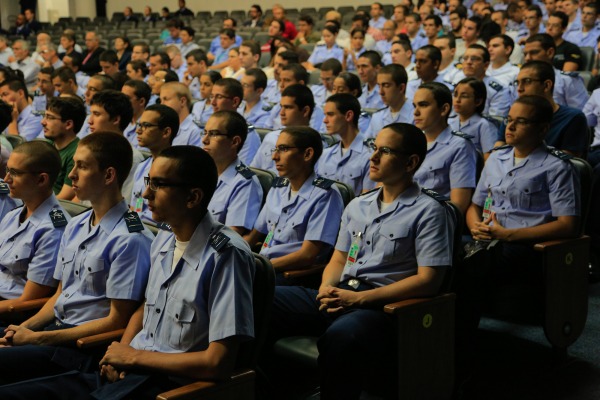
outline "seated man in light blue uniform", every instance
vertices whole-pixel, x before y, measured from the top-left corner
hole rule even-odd
[[[379,69],[383,66],[381,56],[378,52],[370,50],[362,53],[358,58],[356,66],[357,71],[360,78],[363,83],[363,88],[362,93],[359,99],[362,109],[373,110],[379,110],[385,106],[379,94],[379,87],[377,83],[377,77]]]
[[[37,138],[40,134],[42,130],[41,123],[42,115],[36,113],[29,101],[27,88],[21,79],[9,79],[0,83],[0,98],[9,104],[13,105],[14,109],[12,113],[12,120],[6,129],[6,134],[18,135],[22,137],[26,140],[31,140]]]
[[[328,259],[338,231],[340,218],[344,207],[341,195],[333,181],[317,176],[314,171],[315,165],[322,153],[322,140],[319,134],[311,128],[294,126],[283,129],[272,151],[272,157],[279,175],[273,182],[272,187],[251,233],[244,238],[250,243],[264,242],[260,253],[270,259],[277,274],[279,283],[283,283],[282,271],[307,267],[317,262],[323,262]]]
[[[176,112],[171,108],[162,104],[155,104],[147,108],[141,116],[136,126],[137,138],[140,146],[148,148],[152,156],[139,163],[133,176],[133,186],[132,195],[129,203],[130,209],[138,213],[144,222],[155,223],[152,217],[152,213],[148,208],[148,203],[143,197],[143,193],[146,187],[145,180],[149,173],[152,164],[155,158],[159,155],[161,151],[171,146],[174,138],[179,129],[179,118]]]
[[[427,157],[414,176],[415,181],[421,186],[438,192],[442,196],[447,197],[464,213],[469,205],[472,192],[476,185],[477,150],[468,137],[460,133],[452,131],[447,122],[452,105],[452,94],[446,86],[437,82],[432,82],[421,85],[415,94],[414,101],[414,125],[423,131],[427,140]]]
[[[410,124],[396,123],[385,127],[376,137],[371,158],[370,178],[383,186],[352,200],[344,211],[334,253],[324,272],[319,290],[296,287],[276,287],[270,332],[273,340],[283,337],[302,335],[321,335],[318,342],[319,356],[320,389],[322,398],[333,399],[358,399],[365,383],[375,384],[391,398],[396,397],[398,381],[395,345],[397,340],[396,319],[382,311],[383,305],[411,298],[432,296],[438,293],[446,272],[452,262],[454,222],[444,201],[430,191],[421,189],[413,180],[413,175],[426,157],[426,140],[421,131]]]
[[[8,386],[0,387],[0,396],[7,399],[15,395],[27,398],[89,398],[90,394],[97,399],[154,398],[160,393],[196,380],[223,380],[230,377],[235,364],[240,344],[254,337],[253,294],[254,259],[248,245],[232,230],[213,220],[207,208],[217,182],[217,173],[214,163],[204,151],[194,146],[174,146],[163,151],[152,166],[144,196],[151,204],[154,219],[168,225],[172,231],[160,231],[151,247],[152,266],[145,296],[146,300],[133,315],[120,342],[113,342],[100,362],[102,380],[95,374],[70,373]]]
[[[1,383],[5,384],[43,376],[53,375],[76,368],[84,369],[90,366],[93,358],[73,348],[59,345],[70,345],[79,338],[123,328],[142,300],[149,273],[152,234],[144,228],[137,214],[130,211],[121,194],[121,187],[132,165],[132,151],[129,143],[121,134],[97,132],[81,140],[74,156],[74,167],[70,175],[77,198],[91,202],[93,209],[72,219],[66,228],[59,249],[54,277],[59,283],[57,291],[39,312],[21,324],[8,326],[0,344],[13,347],[2,348],[0,352]]]
[[[342,64],[337,60],[332,58],[323,62],[320,69],[320,77],[321,83],[310,87],[313,93],[316,105],[322,108],[324,105],[328,97],[332,95],[334,79],[342,72]]]
[[[13,151],[8,162],[7,185],[10,190],[10,196],[23,200],[23,206],[8,213],[1,221],[2,231],[0,235],[0,300],[1,307],[7,307],[16,301],[25,301],[50,296],[57,286],[57,282],[53,277],[57,254],[63,233],[70,217],[63,210],[55,196],[52,189],[61,169],[61,160],[57,150],[50,144],[39,141],[22,143]]]
[[[412,123],[414,107],[413,108],[412,99],[407,99],[405,92],[408,78],[405,69],[401,65],[393,64],[384,66],[380,69],[377,75],[377,80],[382,101],[387,107],[378,111],[372,115],[370,123],[365,135],[369,138],[375,137],[380,130],[385,126],[395,122]]]
[[[359,131],[358,124],[360,113],[360,104],[356,97],[348,93],[339,93],[328,98],[325,104],[325,118],[324,122],[329,135],[338,135],[342,140],[324,150],[315,168],[317,174],[326,178],[342,182],[351,186],[356,196],[375,187],[375,183],[369,179],[369,160],[371,156],[371,151],[365,134]]]
[[[240,105],[238,111],[246,120],[248,124],[256,128],[272,128],[269,111],[273,108],[262,99],[262,95],[267,86],[267,75],[259,68],[251,68],[246,70],[244,75],[240,81],[242,85],[244,93],[244,100]]]
[[[185,84],[178,82],[168,82],[163,85],[160,90],[160,94],[161,104],[171,107],[179,115],[179,130],[173,140],[173,145],[188,145],[201,146],[201,130],[194,121],[194,116],[190,111],[192,100],[190,90]]]
[[[238,157],[239,150],[242,148],[247,135],[248,125],[242,116],[238,112],[225,110],[214,113],[209,119],[203,134],[203,149],[210,154],[216,164],[219,177],[216,190],[208,206],[209,211],[215,220],[231,228],[240,234],[245,234],[253,228],[259,213],[263,196],[263,190],[257,177]]]

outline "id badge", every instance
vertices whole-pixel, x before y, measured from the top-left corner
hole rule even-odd
[[[143,209],[143,198],[141,197],[137,197],[136,200],[135,204],[134,211],[138,213],[141,213]]]
[[[273,230],[271,230],[267,235],[263,243],[263,248],[268,248],[270,243],[272,239],[274,234]]]

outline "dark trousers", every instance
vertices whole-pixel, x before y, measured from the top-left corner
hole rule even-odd
[[[382,392],[393,392],[397,386],[395,338],[394,320],[380,309],[353,309],[337,314],[330,314],[324,311],[319,311],[319,304],[316,299],[317,290],[300,287],[281,287],[276,287],[271,326],[272,342],[282,337],[304,335],[319,336],[318,344],[319,356],[318,360],[321,390],[321,399],[358,399],[365,386],[372,386],[374,382],[381,384],[377,389]],[[355,290],[345,286],[344,289]]]

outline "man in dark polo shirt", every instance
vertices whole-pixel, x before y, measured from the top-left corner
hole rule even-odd
[[[564,71],[577,71],[582,70],[582,59],[581,50],[574,44],[563,39],[563,35],[568,25],[568,16],[564,13],[559,11],[553,13],[549,16],[546,28],[547,33],[554,39],[556,46],[556,51],[553,62],[554,66],[558,69]]]

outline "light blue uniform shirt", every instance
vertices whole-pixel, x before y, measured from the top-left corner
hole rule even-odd
[[[214,112],[211,104],[208,99],[202,99],[194,103],[191,114],[193,115],[193,122],[202,129],[203,129],[207,122],[209,118]]]
[[[238,154],[238,158],[245,164],[249,166],[252,161],[257,153],[258,150],[261,145],[261,141],[259,136],[255,129],[249,127],[246,139],[244,143]]]
[[[309,123],[310,127],[314,129],[318,132],[322,132],[323,128],[324,112],[322,108],[315,104]],[[270,112],[271,119],[273,123],[273,129],[282,129],[283,127],[280,116],[281,106],[280,104],[276,104]]]
[[[392,42],[394,41],[380,40],[378,41],[377,41],[375,46],[375,50],[380,52],[382,55],[389,54],[391,50]]]
[[[194,122],[194,114],[189,114],[180,124],[178,133],[174,138],[172,144],[173,146],[180,145],[189,145],[201,147],[201,130]]]
[[[563,35],[563,39],[574,44],[579,47],[591,47],[596,49],[597,40],[600,35],[600,27],[596,24],[592,29],[584,34],[583,30],[569,32],[568,34]]]
[[[274,231],[272,238],[268,245],[264,245],[259,253],[270,259],[280,257],[300,250],[303,241],[318,241],[326,244],[321,251],[320,258],[327,256],[334,245],[337,237],[340,219],[344,208],[342,198],[337,188],[333,185],[327,190],[314,185],[317,176],[313,173],[304,183],[296,195],[290,198],[291,187],[287,181],[288,185],[279,187],[272,187],[267,196],[266,202],[261,211],[254,227],[258,231],[264,234]]]
[[[325,103],[327,98],[332,95],[332,93],[327,91],[324,85],[314,85],[310,87],[310,88],[313,94],[315,105],[316,105],[322,108],[323,107]]]
[[[220,34],[213,38],[211,42],[209,52],[213,54],[217,54],[216,53],[221,47],[220,38]],[[235,46],[233,47],[238,47],[242,44],[242,39],[239,35],[235,35]]]
[[[89,120],[89,113],[88,115],[85,119],[83,124],[82,127],[77,135],[78,138],[82,139],[86,136],[90,134],[89,125],[88,118]]]
[[[418,266],[450,266],[452,262],[452,254],[454,225],[445,207],[436,200],[422,192],[417,184],[413,184],[402,193],[384,210],[380,211],[381,188],[358,197],[349,203],[343,215],[338,238],[335,248],[343,252],[349,252],[351,246],[360,231],[362,238],[358,241],[359,249],[355,263],[347,262],[341,276],[341,282],[354,278],[358,278],[377,287],[388,285],[416,274]]]
[[[0,297],[7,299],[14,299],[20,297],[28,280],[43,286],[57,287],[57,282],[53,276],[59,246],[66,224],[70,218],[60,205],[53,193],[22,223],[18,222],[24,209],[20,207],[8,213],[1,222],[2,228],[0,235]],[[63,213],[65,225],[59,227],[55,227],[51,217],[51,213]]]
[[[450,197],[450,190],[456,188],[475,188],[477,183],[476,178],[476,173],[477,155],[475,147],[471,141],[452,134],[451,128],[447,127],[436,139],[432,147],[428,149],[425,159],[415,174],[414,179],[421,187],[427,188],[433,190],[446,197]]]
[[[215,65],[219,64],[228,60],[229,56],[229,51],[237,46],[233,45],[225,49],[219,46],[219,50],[218,48],[217,51],[213,53],[215,57],[213,64]]]
[[[423,83],[421,78],[419,78],[408,82],[406,86],[406,94],[407,102],[413,103],[414,96],[420,85]],[[454,86],[451,83],[444,80],[443,76],[437,75],[433,82],[441,83],[447,86],[451,92],[454,90]]]
[[[594,136],[593,141],[591,147],[600,146],[600,128],[599,124],[600,118],[600,89],[593,90],[593,92],[588,101],[583,109],[583,113],[585,114],[587,120],[588,126],[593,127],[594,129]]]
[[[209,343],[235,336],[254,337],[254,325],[252,299],[253,293],[252,284],[255,267],[254,258],[246,242],[232,230],[218,223],[207,213],[196,229],[176,268],[171,270],[175,246],[175,234],[161,230],[152,244],[151,253],[152,265],[147,289],[142,330],[135,336],[130,345],[136,349],[169,353],[200,351],[207,349]],[[218,250],[213,246],[230,239]]]
[[[416,54],[416,51],[422,47],[428,44],[428,39],[425,34],[422,28],[421,28],[414,38],[409,38],[413,52],[413,59]]]
[[[580,216],[580,186],[578,177],[570,162],[562,160],[549,153],[545,145],[541,145],[536,149],[524,160],[515,167],[514,160],[514,149],[508,146],[493,152],[487,161],[472,199],[473,203],[483,207],[490,188],[493,201],[492,209],[501,225],[507,228],[522,228],[536,226],[553,221],[560,216]]]
[[[133,177],[133,186],[131,198],[129,203],[131,208],[138,213],[143,222],[147,222],[156,223],[152,218],[152,213],[148,208],[148,201],[142,197],[142,195],[146,188],[144,181],[144,177],[148,176],[153,161],[153,157],[149,157],[138,164]]]
[[[269,79],[267,82],[267,86],[261,97],[263,101],[267,103],[272,105],[279,104],[281,96],[279,89],[279,83],[274,79]]]
[[[382,100],[379,91],[379,86],[376,84],[373,89],[369,92],[367,84],[363,84],[362,93],[358,99],[362,109],[373,109],[378,110],[386,106],[385,105]]]
[[[263,138],[262,142],[251,163],[249,164],[253,167],[271,171],[277,174],[274,161],[272,159],[272,154],[271,150],[275,148],[278,138],[281,133],[281,129],[270,132]]]
[[[24,138],[28,141],[30,141],[38,137],[43,130],[41,123],[42,115],[36,115],[31,105],[29,105],[24,109],[22,110],[17,119],[17,128],[20,136]]]
[[[140,147],[139,143],[137,139],[136,127],[136,123],[131,122],[127,127],[124,132],[124,135],[128,140],[132,146],[132,147],[141,151],[148,151],[148,149],[146,148]],[[139,122],[139,119],[135,122]]]
[[[477,114],[473,114],[465,123],[461,125],[459,117],[455,116],[448,120],[450,128],[455,131],[471,136],[471,140],[472,142],[480,153],[486,153],[490,152],[498,138],[498,127],[493,123]]]
[[[341,63],[343,62],[344,52],[342,48],[335,44],[330,48],[323,44],[321,45],[316,45],[313,51],[308,60],[312,65],[320,64],[327,60],[332,58],[336,59]]]
[[[272,124],[270,120],[270,106],[265,103],[261,98],[247,114],[245,111],[246,103],[243,101],[237,111],[241,115],[245,118],[248,124],[253,126],[256,128],[271,128]]]
[[[150,264],[150,246],[154,236],[146,229],[140,232],[129,233],[124,217],[128,208],[127,203],[123,200],[110,209],[96,226],[90,227],[91,210],[73,218],[64,232],[60,247],[54,278],[62,282],[62,292],[55,303],[54,312],[58,322],[76,325],[109,316],[111,299],[138,301],[142,299],[147,282]]]
[[[395,115],[393,115],[389,107],[388,107],[373,114],[371,118],[369,126],[365,133],[365,137],[376,137],[383,127],[389,124],[397,122],[412,124],[414,119],[414,114],[413,116],[414,108],[411,100],[407,99],[406,100],[399,112]]]
[[[376,20],[374,19],[370,19],[369,22],[369,26],[380,30],[383,29],[384,24],[387,20],[385,17],[381,16]]]
[[[215,192],[208,206],[209,211],[215,220],[225,225],[232,227],[243,227],[249,230],[253,228],[260,211],[263,195],[263,191],[257,176],[246,167],[238,158],[219,176]]]
[[[565,72],[555,69],[555,84],[553,94],[553,98],[557,104],[580,109],[583,109],[589,97],[583,78],[577,72]]]
[[[347,151],[343,155],[341,141],[324,150],[316,165],[315,170],[317,174],[326,178],[346,183],[352,187],[355,195],[359,195],[364,191],[369,190],[375,187],[375,183],[369,179],[370,158],[373,152],[364,142],[366,137],[363,133],[359,133],[353,141]]]
[[[9,189],[8,185],[4,182],[2,178],[0,178],[0,222],[4,216],[9,212],[23,203],[20,200],[10,197],[9,193]]]
[[[351,55],[349,53],[346,59],[346,70],[349,71],[355,71],[357,70]],[[355,56],[357,60],[359,60],[358,59],[362,53],[363,53],[368,50],[363,46],[361,49],[355,52]]]

